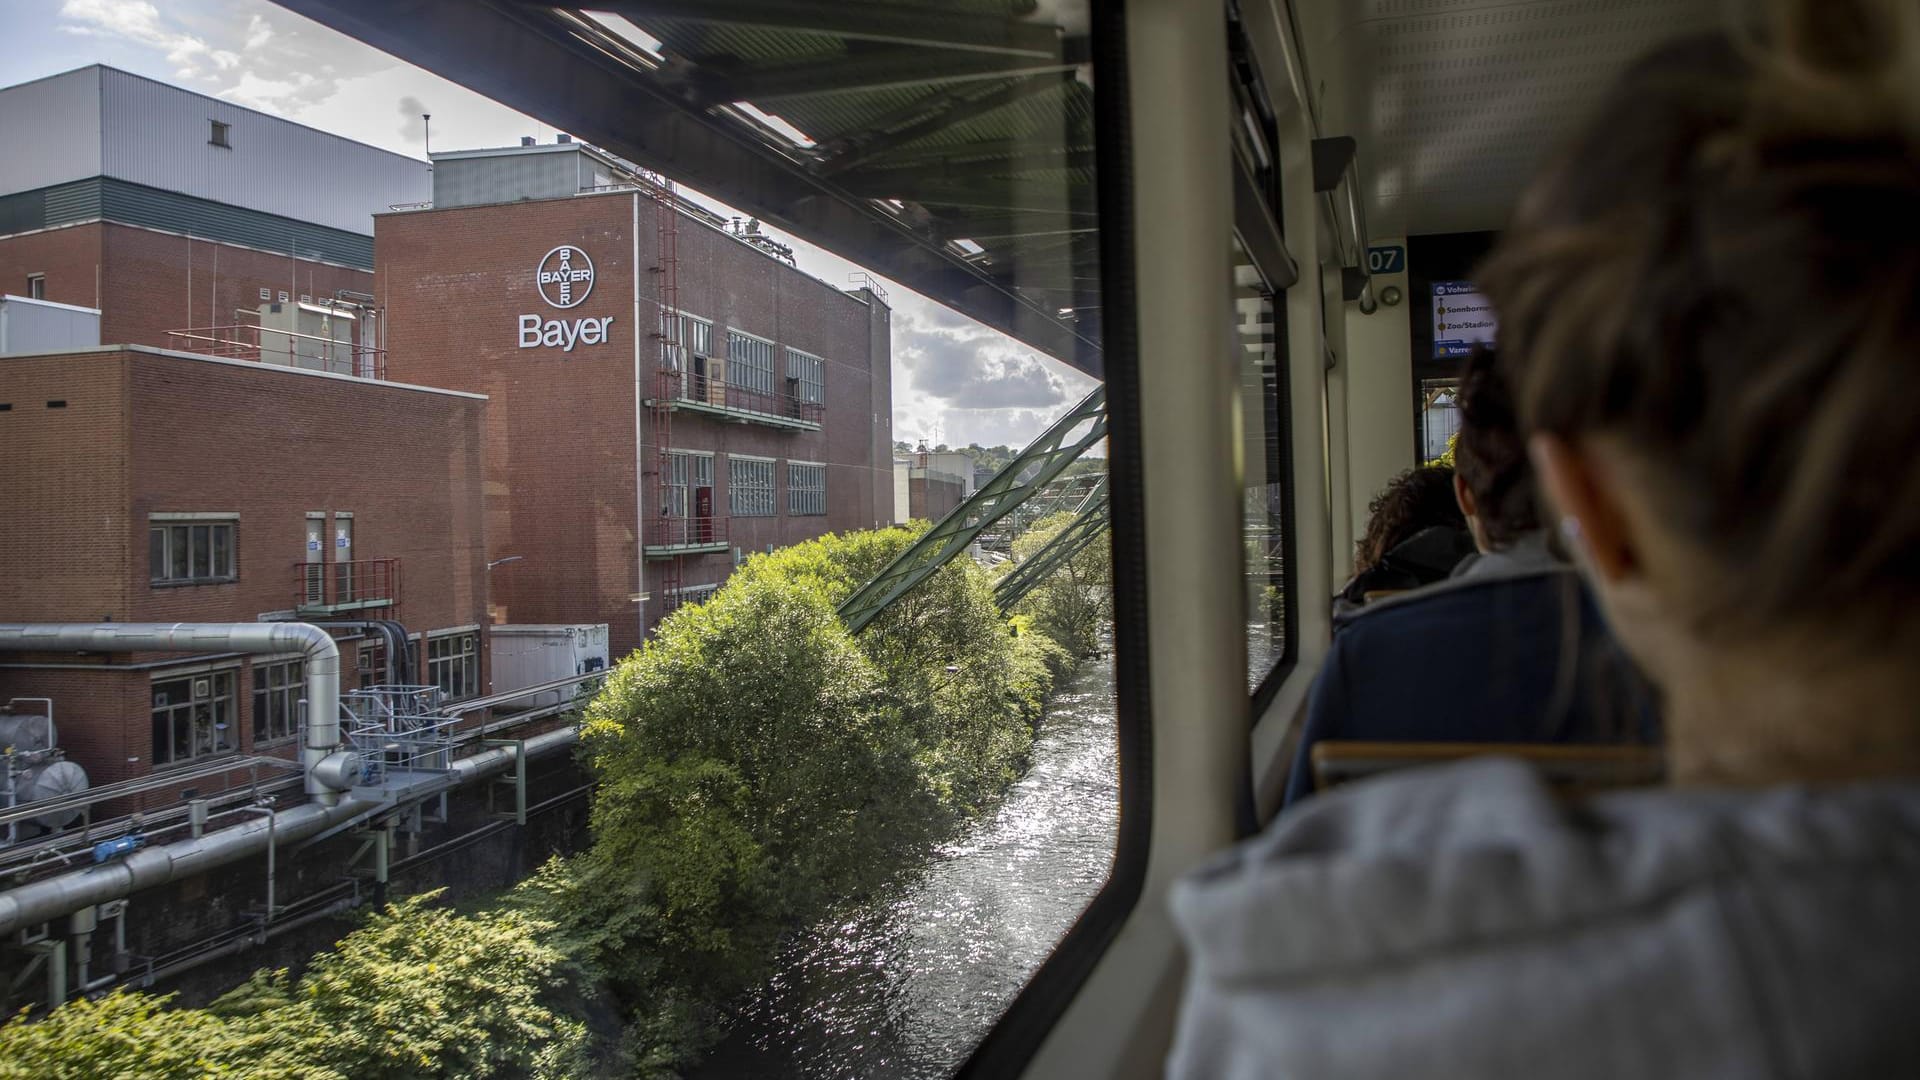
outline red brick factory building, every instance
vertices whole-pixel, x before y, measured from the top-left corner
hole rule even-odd
[[[489,581],[496,622],[609,624],[613,656],[625,655],[674,604],[709,593],[745,555],[826,533],[887,524],[893,517],[889,308],[872,287],[843,290],[793,268],[765,236],[682,201],[667,203],[652,180],[594,148],[565,142],[435,154],[433,208],[381,214],[376,225],[377,294],[387,327],[392,378],[487,394],[487,501],[489,560],[502,560]]]

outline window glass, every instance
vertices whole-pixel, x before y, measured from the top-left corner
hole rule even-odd
[[[149,560],[151,580],[157,583],[182,583],[227,581],[237,576],[234,540],[235,525],[229,522],[206,524],[154,524],[149,527]]]
[[[477,635],[470,631],[454,631],[428,638],[427,683],[439,688],[449,701],[458,701],[477,696],[479,679],[479,661],[477,653]]]
[[[253,669],[253,737],[256,744],[293,736],[298,718],[298,703],[304,693],[304,663],[298,659],[280,662],[256,664]]]
[[[1282,405],[1283,385],[1275,299],[1259,269],[1236,239],[1234,246],[1235,322],[1238,355],[1243,508],[1243,543],[1249,692],[1257,691],[1288,655],[1285,558],[1287,500],[1283,472],[1288,455]]]
[[[795,386],[795,395],[800,401],[815,404],[824,403],[824,361],[819,357],[793,349],[788,349],[788,376]]]
[[[775,515],[774,478],[774,465],[773,461],[729,457],[729,513],[735,517],[769,517]]]
[[[730,385],[758,394],[771,395],[774,391],[774,347],[772,343],[747,336],[737,331],[729,330],[727,381]]]
[[[826,515],[826,466],[821,464],[790,463],[788,467],[788,514],[795,516]]]
[[[231,670],[179,677],[156,677],[152,685],[152,726],[153,764],[160,765],[181,762],[227,752],[234,749],[233,734],[234,674]]]

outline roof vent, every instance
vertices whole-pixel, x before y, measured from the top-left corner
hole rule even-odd
[[[536,139],[532,136],[522,136],[520,140],[520,145],[524,147],[530,147],[536,145]]]
[[[556,143],[561,144],[571,143],[573,141],[571,134],[559,133],[556,136]]]

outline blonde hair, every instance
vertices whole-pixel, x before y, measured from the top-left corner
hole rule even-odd
[[[1711,634],[1757,633],[1785,624],[1873,636],[1914,626],[1920,598],[1920,80],[1920,5],[1910,0],[1808,0],[1777,5],[1763,30],[1676,43],[1627,72],[1583,132],[1523,196],[1510,228],[1478,276],[1501,317],[1502,350],[1524,426],[1565,436],[1612,435],[1644,466],[1649,498],[1671,527],[1709,557],[1710,571],[1674,586],[1680,610]]]

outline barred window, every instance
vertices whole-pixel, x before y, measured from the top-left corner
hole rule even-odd
[[[792,516],[817,516],[826,514],[826,468],[825,464],[801,463],[788,463],[788,514]]]
[[[737,517],[772,517],[776,514],[774,464],[773,460],[729,457],[729,507],[731,515]]]
[[[788,376],[791,392],[802,402],[824,404],[824,362],[821,358],[789,347],[787,351]]]
[[[683,312],[677,313],[664,309],[661,313],[661,329],[663,366],[675,370],[683,370],[687,368],[686,360],[689,355],[700,356],[712,356],[712,325],[710,321]]]
[[[729,330],[727,380],[729,384],[748,390],[766,394],[774,394],[774,343],[747,336],[737,331]]]
[[[713,454],[681,451],[671,451],[667,460],[667,475],[662,508],[664,516],[684,518],[693,515],[698,508],[693,493],[699,489],[713,487]]]
[[[295,735],[298,724],[298,705],[304,686],[304,666],[301,660],[290,660],[285,662],[256,664],[253,669],[252,727],[254,743],[258,744]]]
[[[234,674],[231,670],[174,678],[156,676],[152,684],[152,764],[161,765],[193,760],[231,751],[235,748],[232,732],[234,701]]]
[[[437,686],[450,702],[478,696],[479,659],[477,651],[477,634],[469,630],[445,632],[428,638],[427,682]]]

